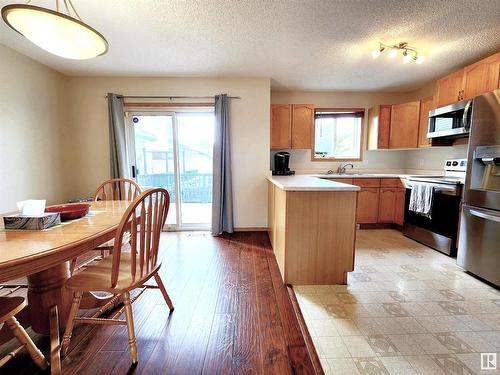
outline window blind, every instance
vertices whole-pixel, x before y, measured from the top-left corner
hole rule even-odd
[[[364,111],[343,112],[323,111],[316,111],[315,113],[315,117],[316,119],[321,118],[353,118],[351,117],[358,118],[362,118],[364,115]]]

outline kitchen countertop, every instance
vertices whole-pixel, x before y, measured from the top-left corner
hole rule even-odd
[[[360,187],[357,186],[319,178],[315,175],[294,175],[290,176],[270,176],[266,178],[279,188],[286,191],[359,191]]]
[[[335,181],[331,181],[331,179],[347,179],[376,178],[405,178],[417,176],[425,177],[436,176],[439,174],[413,174],[369,173],[352,174],[347,173],[343,174],[299,174],[288,176],[269,176],[267,179],[283,190],[288,191],[358,191],[361,189],[357,186]]]

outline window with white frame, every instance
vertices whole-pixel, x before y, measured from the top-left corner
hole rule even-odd
[[[361,160],[362,125],[364,112],[363,110],[354,110],[316,109],[315,114],[313,160]]]

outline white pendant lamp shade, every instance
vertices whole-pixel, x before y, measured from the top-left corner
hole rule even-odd
[[[36,6],[17,4],[14,4],[3,7],[2,11],[2,16],[5,22],[13,29],[21,34],[33,43],[43,49],[51,53],[64,58],[81,60],[93,58],[107,52],[108,48],[108,44],[104,37],[94,29],[81,21],[65,14],[48,9]]]

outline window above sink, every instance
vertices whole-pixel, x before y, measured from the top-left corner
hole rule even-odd
[[[312,161],[342,161],[353,160],[357,161],[362,160],[362,127],[364,115],[364,110],[359,108],[347,109],[319,108],[315,110],[314,132],[312,156]]]

